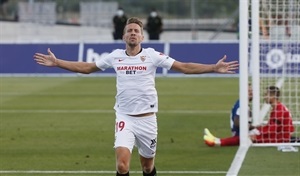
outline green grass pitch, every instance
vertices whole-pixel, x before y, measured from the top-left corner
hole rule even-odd
[[[6,175],[10,176],[17,175],[41,175],[45,176],[72,175],[80,176],[87,175],[114,175],[115,165],[115,159],[113,147],[114,137],[114,113],[113,108],[116,90],[115,85],[115,78],[99,77],[64,77],[60,78],[44,77],[0,77],[0,175]],[[203,128],[208,127],[214,135],[221,137],[226,137],[231,135],[229,127],[229,116],[231,107],[238,97],[238,78],[206,78],[198,77],[172,78],[158,77],[156,82],[159,98],[158,127],[159,128],[156,164],[159,175],[169,176],[174,175],[178,176],[193,175],[225,175],[230,166],[238,147],[207,147],[203,141]],[[279,153],[276,148],[256,148],[252,147],[247,154],[246,159],[239,175],[300,175],[300,153]],[[141,171],[137,151],[134,148],[130,171]],[[25,171],[62,171],[55,173],[42,172],[33,174]],[[91,171],[84,173],[63,173],[63,171]],[[105,174],[93,173],[92,171],[113,171]],[[186,173],[171,173],[167,171],[186,171]],[[134,172],[130,175],[142,175]],[[17,171],[6,173],[2,171]],[[189,171],[199,171],[194,174]]]

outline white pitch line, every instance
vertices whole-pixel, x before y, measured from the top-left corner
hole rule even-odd
[[[28,171],[24,170],[3,170],[4,171],[0,171],[0,174],[114,174],[117,172],[115,171],[47,171],[29,170]],[[202,174],[225,174],[228,172],[224,171],[157,171],[157,173],[162,174]],[[134,174],[139,173],[143,173],[140,171],[131,171],[129,172]]]
[[[27,110],[2,110],[4,109],[0,110],[0,113],[113,113],[116,111],[110,110],[74,110],[70,110],[66,109],[62,110],[33,110],[35,109]],[[157,113],[178,114],[212,114],[210,113],[216,114],[220,114],[229,113],[229,111],[227,110],[215,110],[217,111],[211,110],[168,110],[161,110]]]
[[[28,92],[1,92],[0,96],[24,96],[28,95],[37,96],[59,96],[63,95],[68,96],[80,96],[84,95],[89,96],[101,96],[106,95],[104,96],[110,95],[115,96],[115,92],[111,92],[107,93],[108,92],[103,93],[83,92],[78,92],[74,93],[70,92],[63,92],[65,93],[59,92],[58,93],[52,92],[51,93],[45,92],[47,93],[41,92],[36,93]],[[208,96],[213,95],[223,96],[232,95],[236,95],[236,93],[223,93],[225,92],[219,93],[214,93],[196,92],[188,93],[190,92],[185,92],[171,93],[165,92],[163,93],[158,93],[159,96],[164,95],[162,96],[166,96],[170,95],[171,96],[175,95],[186,96],[200,96],[204,95]]]

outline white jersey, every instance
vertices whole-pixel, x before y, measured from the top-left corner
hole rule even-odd
[[[133,115],[141,114],[151,112],[158,112],[158,101],[157,92],[155,86],[155,76],[157,67],[161,67],[165,68],[169,70],[174,62],[175,60],[166,55],[156,51],[152,48],[143,48],[141,52],[135,56],[128,56],[124,49],[119,49],[115,50],[104,58],[96,61],[97,67],[103,71],[108,68],[113,68],[117,74],[117,89],[116,100],[114,108],[117,112],[126,114]]]

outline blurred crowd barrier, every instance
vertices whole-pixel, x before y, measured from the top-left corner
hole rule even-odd
[[[13,1],[16,3],[10,3],[10,5],[7,4],[9,1],[1,5],[3,13],[0,13],[0,19],[6,21],[15,21],[32,23],[49,24],[55,24],[76,25],[110,27],[112,26],[112,19],[116,12],[119,6],[118,2],[112,1],[113,2],[91,1],[80,1],[79,3],[78,12],[72,11],[67,11],[66,7],[59,6],[55,1],[48,1],[44,2],[34,1]],[[213,18],[198,17],[191,15],[186,17],[178,18],[180,17],[171,18],[173,17],[168,17],[162,15],[162,11],[160,15],[163,17],[165,30],[189,30],[193,27],[197,29],[203,29],[208,30],[215,29],[223,24],[228,23],[228,25],[223,29],[227,31],[232,31],[236,30],[235,19],[229,16],[225,17]],[[138,16],[145,20],[147,16],[147,12],[140,13],[134,14],[133,12],[129,13],[125,11],[128,16]]]
[[[142,6],[140,1],[125,0],[121,1],[99,1],[61,0],[0,0],[1,9],[0,18],[0,25],[1,29],[0,36],[0,41],[33,40],[55,40],[59,39],[68,40],[77,38],[80,39],[104,40],[108,41],[112,40],[112,19],[120,5],[126,6],[125,11],[129,16],[135,15],[140,17],[145,24],[148,13],[146,9],[151,7]],[[163,32],[160,39],[164,41],[177,40],[234,40],[238,39],[238,6],[234,6],[233,9],[228,9],[230,6],[224,6],[224,2],[220,0],[209,1],[201,0],[196,1],[192,0],[181,1],[173,0],[153,0],[153,2],[160,2],[159,12],[163,17]],[[266,15],[261,19],[264,23],[265,27],[261,27],[261,33],[264,38],[270,38],[299,40],[300,32],[299,11],[292,12],[296,15],[295,20],[289,20],[288,34],[286,26],[271,23],[272,20]],[[271,14],[272,10],[264,10],[265,14]],[[220,8],[224,10],[218,14],[214,14],[215,11],[221,11]],[[13,22],[19,24],[9,24],[4,22]],[[231,1],[225,4],[230,5]],[[221,8],[215,5],[220,4]],[[133,2],[137,4],[129,4]],[[276,17],[275,21],[279,21]]]
[[[116,12],[118,8],[118,3],[116,2],[80,2],[80,24],[86,26],[111,27],[112,23],[112,19]]]
[[[18,5],[18,14],[19,14],[18,18],[19,22],[37,23],[44,24],[50,24],[52,25],[56,23],[56,3],[54,2],[39,2],[31,3],[23,2],[19,2]]]
[[[60,40],[86,39],[95,40],[99,40],[112,41],[112,19],[120,5],[114,1],[109,2],[95,1],[80,1],[78,13],[66,12],[66,7],[59,6],[56,1],[48,1],[44,2],[34,1],[14,1],[17,8],[18,9],[12,10],[6,16],[8,20],[2,20],[1,25],[2,29],[0,41],[15,41]],[[209,19],[197,18],[193,19],[189,18],[163,18],[163,28],[164,30],[161,37],[161,40],[210,40],[215,33],[216,29],[222,27],[223,33],[216,37],[212,38],[219,40],[233,40],[237,38],[233,19],[219,18]],[[146,16],[144,13],[144,18],[141,18],[144,23],[146,23]],[[16,23],[12,24],[6,22],[10,22],[15,21]],[[146,38],[148,38],[145,31]],[[225,26],[224,24],[229,24]]]

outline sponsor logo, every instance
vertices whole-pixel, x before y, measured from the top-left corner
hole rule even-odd
[[[118,66],[117,69],[117,71],[126,70],[143,70],[143,71],[147,70],[147,67],[145,66]]]
[[[139,74],[144,73],[142,72],[147,70],[147,67],[145,66],[119,66],[115,69],[118,69],[116,70],[120,72],[119,73],[130,75]]]
[[[90,48],[88,50],[87,48],[87,53],[86,62],[92,63],[98,60],[99,60],[109,54],[108,52],[105,52],[101,54],[99,54],[95,52],[94,53],[94,49]]]
[[[294,63],[299,64],[300,62],[300,54],[284,53],[285,52],[281,49],[273,49],[269,51],[266,56],[266,64],[272,69],[276,69],[280,68],[286,63],[290,64]]]
[[[163,53],[161,53],[158,55],[165,56],[165,59],[169,59],[169,56],[168,56]]]
[[[151,140],[150,148],[152,149],[156,147],[157,139],[156,138]]]

